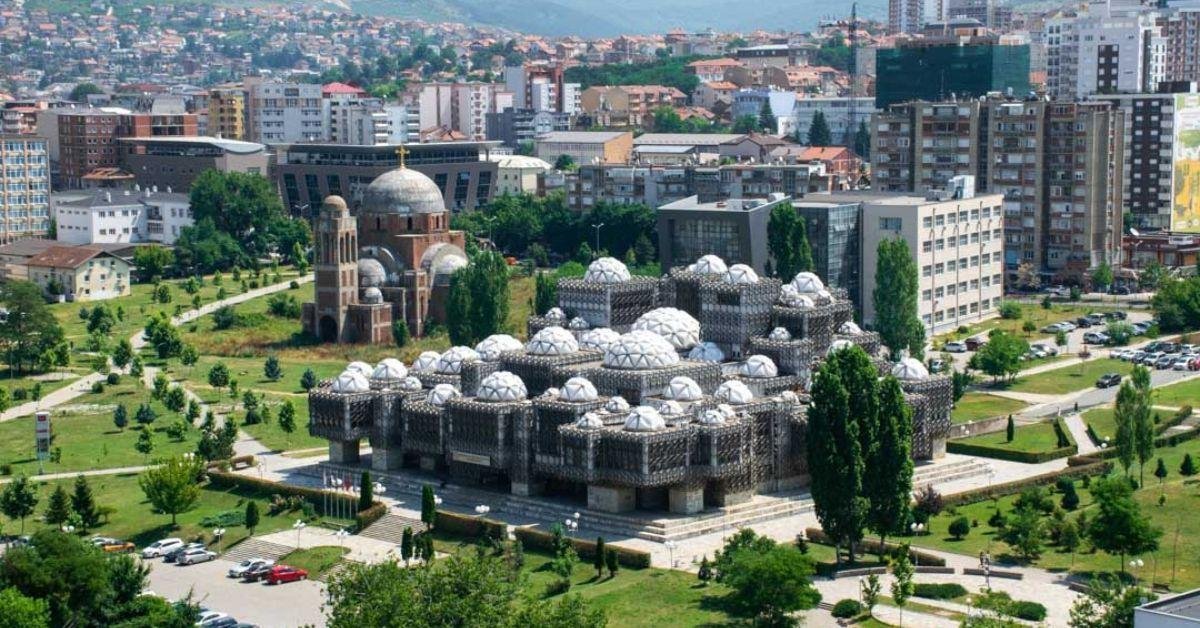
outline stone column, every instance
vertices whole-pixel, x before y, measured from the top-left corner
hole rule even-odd
[[[329,443],[329,462],[335,464],[356,464],[360,461],[360,457],[359,453],[360,445],[358,440],[344,441],[331,440]]]
[[[372,469],[379,471],[391,471],[401,469],[403,457],[402,452],[399,448],[390,448],[373,447],[371,455],[372,461]]]
[[[680,514],[693,514],[701,512],[704,508],[704,490],[703,485],[695,486],[685,486],[674,486],[669,488],[669,509],[671,513]]]
[[[588,485],[588,508],[602,512],[617,513],[632,511],[636,506],[636,489],[629,487],[616,487],[596,485]]]
[[[537,481],[520,482],[516,481],[511,481],[511,494],[526,497],[539,495],[543,493],[545,488],[545,483]]]

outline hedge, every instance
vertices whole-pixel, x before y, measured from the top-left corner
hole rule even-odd
[[[958,441],[948,441],[946,445],[946,451],[952,453],[984,457],[1030,464],[1037,464],[1073,455],[1078,452],[1078,446],[1074,444],[1070,446],[1041,452],[1026,452]]]
[[[207,473],[210,485],[216,488],[238,488],[250,490],[265,496],[276,494],[283,496],[299,496],[307,500],[320,515],[327,515],[323,511],[327,500],[340,501],[342,508],[352,511],[358,507],[358,498],[350,495],[324,491],[320,489],[291,485],[223,471],[209,470]],[[386,506],[377,500],[371,507],[358,513],[355,518],[359,530],[382,517],[387,511]]]
[[[850,599],[841,599],[833,607],[831,611],[831,615],[836,618],[843,619],[847,619],[855,617],[860,614],[865,610],[863,606],[858,600]]]
[[[236,468],[240,465],[247,467],[251,467],[255,465],[255,457],[252,453],[247,455],[237,456],[228,459],[207,461],[205,464],[205,469],[215,469]]]
[[[1075,456],[1068,459],[1068,467],[1064,469],[1026,478],[1019,480],[961,492],[943,497],[943,508],[963,505],[1017,493],[1031,486],[1040,486],[1052,484],[1061,478],[1074,479],[1086,476],[1106,475],[1114,468],[1111,462],[1083,456]]]
[[[1193,411],[1192,405],[1184,405],[1177,411],[1168,418],[1155,425],[1155,429],[1156,435],[1160,435],[1170,428],[1175,427],[1183,423],[1183,421],[1190,417]]]
[[[1190,440],[1200,437],[1200,428],[1194,428],[1187,431],[1165,436],[1159,436],[1154,440],[1155,447],[1171,447]],[[1118,451],[1117,447],[1109,447],[1078,456],[1073,456],[1067,460],[1070,466],[1074,460],[1078,464],[1085,464],[1117,457]]]
[[[358,512],[355,517],[357,530],[362,530],[380,519],[388,512],[387,506],[381,502],[375,501],[371,506],[364,510]]]
[[[526,548],[550,552],[554,551],[553,537],[551,533],[531,527],[519,527],[513,529],[513,534],[522,544]],[[625,548],[607,543],[605,549],[617,552],[619,564],[632,568],[648,568],[651,564],[651,554],[643,551]],[[570,538],[572,545],[578,555],[582,558],[588,560],[592,559],[595,555],[596,543],[590,540],[575,538]]]
[[[961,585],[956,583],[915,583],[913,596],[930,599],[945,600],[949,600],[963,596],[969,592]]]
[[[924,566],[945,566],[945,558],[910,547],[909,549],[910,557],[915,563]],[[833,543],[821,528],[807,527],[804,532],[809,541],[832,546]],[[856,549],[866,553],[879,554],[879,539],[864,538],[856,544]],[[884,545],[885,552],[891,552],[898,549],[901,545],[889,542]]]
[[[507,524],[503,522],[476,516],[471,516],[444,510],[437,510],[435,530],[454,536],[467,537],[473,539],[484,537],[496,539],[507,539],[508,533]]]

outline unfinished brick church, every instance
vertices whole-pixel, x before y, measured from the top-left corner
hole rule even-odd
[[[443,353],[425,352],[411,366],[389,358],[374,366],[357,362],[310,392],[310,433],[329,440],[332,464],[359,464],[361,439],[370,442],[370,465],[381,472],[409,467],[438,472],[456,480],[485,484],[521,495],[553,494],[584,498],[591,509],[609,512],[649,509],[688,513],[745,502],[756,493],[803,487],[808,481],[805,438],[809,380],[813,370],[828,354],[857,344],[871,355],[880,374],[897,376],[914,411],[914,458],[942,457],[950,427],[951,383],[947,376],[930,374],[918,360],[889,361],[881,357],[878,335],[861,330],[852,320],[852,306],[844,292],[826,288],[816,275],[802,272],[789,282],[760,277],[750,267],[707,256],[658,278],[635,277],[615,258],[596,259],[581,279],[564,279],[558,285],[558,306],[529,320],[526,343],[507,335],[491,336],[473,347],[453,347]]]
[[[393,320],[405,320],[412,335],[423,335],[427,322],[444,320],[444,302],[452,273],[467,264],[464,232],[449,229],[450,213],[445,207],[442,192],[428,176],[405,167],[402,155],[400,167],[378,176],[365,190],[360,206],[351,209],[340,196],[326,197],[315,224],[315,301],[303,306],[302,321],[304,330],[324,342],[353,343],[391,343]]]

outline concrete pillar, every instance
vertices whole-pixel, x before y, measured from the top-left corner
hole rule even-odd
[[[737,492],[715,493],[712,498],[713,502],[719,507],[727,507],[747,502],[753,497],[753,491],[747,490]]]
[[[666,488],[645,488],[637,490],[637,504],[639,508],[646,510],[660,510],[668,508],[668,497]]]
[[[704,491],[703,486],[675,486],[669,488],[669,509],[671,513],[680,514],[693,514],[701,512],[704,508]]]
[[[355,464],[360,461],[360,457],[359,453],[360,445],[358,440],[348,441],[337,441],[331,440],[329,443],[329,462],[336,464]]]
[[[372,462],[372,469],[379,471],[391,471],[400,469],[402,467],[403,455],[400,449],[374,447],[371,454]]]
[[[617,513],[632,511],[636,506],[636,489],[629,487],[615,487],[595,485],[588,485],[588,508],[602,512]]]
[[[540,495],[544,492],[545,486],[545,482],[530,481],[532,482],[520,482],[512,481],[510,493],[514,495],[527,497]]]
[[[438,464],[438,458],[433,456],[426,456],[424,455],[420,457],[420,469],[423,471],[432,472],[437,470]]]

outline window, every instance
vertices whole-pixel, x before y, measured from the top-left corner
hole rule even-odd
[[[902,218],[896,217],[879,217],[879,229],[886,231],[898,231],[902,229]]]

